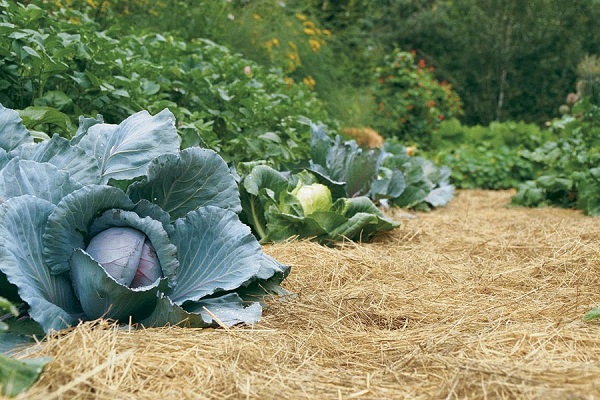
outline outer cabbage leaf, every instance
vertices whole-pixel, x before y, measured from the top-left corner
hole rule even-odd
[[[331,211],[314,213],[307,217],[299,216],[286,213],[282,213],[279,209],[273,207],[268,209],[266,214],[268,222],[268,235],[262,240],[265,242],[269,241],[278,242],[296,238],[318,238],[327,235],[327,226],[334,226],[345,221],[344,217]]]
[[[37,143],[23,145],[17,148],[10,153],[11,156],[17,156],[23,159],[31,160],[42,163],[45,162],[55,165],[60,170],[68,172],[71,178],[84,185],[93,184],[99,184],[101,179],[98,164],[95,159],[85,152],[83,148],[73,144],[66,139],[56,134],[50,140]]]
[[[265,210],[269,207],[278,203],[282,193],[286,191],[288,187],[288,180],[284,175],[272,168],[264,165],[260,165],[253,168],[249,174],[245,177],[240,186],[240,193],[243,212],[242,216],[247,223],[251,226],[260,239],[266,239],[267,235],[267,219],[265,215]]]
[[[370,190],[371,184],[376,178],[381,161],[381,149],[371,149],[367,150],[359,147],[355,141],[350,141],[342,142],[341,137],[338,136],[327,157],[327,170],[330,176],[334,180],[346,182],[346,193],[347,197],[353,197],[367,194]]]
[[[134,208],[134,204],[124,192],[117,188],[101,185],[88,185],[66,196],[60,201],[50,216],[43,236],[44,242],[44,261],[53,274],[63,273],[69,269],[68,261],[76,248],[84,248],[88,238],[88,230],[95,218],[100,214],[109,209],[118,209],[129,211]]]
[[[147,180],[132,184],[128,189],[128,193],[131,199],[136,202],[142,198],[158,205],[170,214],[172,220],[185,216],[188,212],[204,206],[212,205],[238,212],[241,211],[238,186],[226,163],[218,154],[211,150],[196,148],[187,148],[177,155],[169,154],[161,156],[153,160],[149,167]]]
[[[61,171],[53,165],[46,163],[42,163],[14,158],[0,172],[0,198],[10,198],[28,194],[50,202],[56,204],[66,195],[80,188],[82,186],[70,178],[68,173]]]
[[[325,127],[321,125],[310,124],[311,130],[310,150],[311,160],[314,164],[319,165],[323,167],[327,167],[327,157],[331,149],[333,141],[332,140],[327,133]]]
[[[439,207],[447,205],[451,201],[454,196],[455,189],[453,185],[446,184],[432,190],[425,198],[424,201],[434,207]]]
[[[175,221],[175,232],[172,238],[173,243],[177,246],[180,267],[177,278],[177,285],[173,288],[170,297],[174,303],[180,305],[187,301],[196,301],[217,292],[234,290],[244,283],[254,278],[259,270],[263,256],[262,249],[251,232],[249,227],[240,222],[237,215],[231,211],[212,206],[208,206],[189,213],[185,218],[181,218]]]
[[[229,293],[219,297],[205,299],[195,302],[186,303],[184,307],[179,306],[175,304],[168,298],[163,296],[159,300],[154,312],[147,318],[140,323],[148,327],[156,326],[175,325],[186,327],[205,327],[223,324],[228,327],[241,323],[253,324],[259,321],[263,309],[259,303],[253,303],[249,305],[245,305],[243,300],[237,293]]]
[[[340,199],[337,205],[342,207],[342,213],[349,220],[330,232],[330,237],[342,236],[350,239],[363,241],[368,239],[378,232],[390,230],[400,225],[399,223],[387,218],[368,197],[357,197],[344,200]]]
[[[81,313],[77,300],[73,292],[68,277],[64,275],[53,275],[45,264],[42,258],[43,241],[42,236],[48,217],[56,206],[45,200],[26,195],[7,200],[0,208],[0,224],[3,228],[0,232],[0,269],[7,277],[10,282],[19,288],[19,297],[28,304],[30,316],[41,325],[44,331],[57,330],[67,327],[76,323]]]
[[[372,182],[370,194],[371,197],[376,200],[385,199],[391,199],[399,197],[406,188],[406,183],[404,175],[400,170],[381,167],[379,171],[379,177]]]
[[[158,293],[166,289],[165,284],[161,285],[161,280],[157,280],[153,285],[133,289],[119,283],[106,272],[104,268],[82,249],[77,249],[69,261],[71,274],[76,294],[80,301],[84,312],[88,319],[107,318],[123,321],[128,321],[130,317],[134,321],[145,318],[152,313],[157,303]]]
[[[80,140],[78,144],[97,160],[102,179],[101,183],[108,183],[109,179],[120,180],[129,180],[145,175],[151,161],[161,155],[178,153],[180,144],[180,138],[175,127],[175,118],[169,110],[165,109],[154,116],[145,111],[139,112],[129,117],[118,125],[106,124],[97,124],[90,126]]]
[[[202,319],[209,324],[213,325],[216,323],[231,326],[242,323],[251,324],[257,323],[260,319],[262,312],[262,306],[258,303],[253,303],[249,305],[245,305],[243,299],[236,293],[230,293],[219,297],[205,299],[187,304],[183,307],[187,311],[201,315]]]
[[[33,139],[29,132],[23,124],[21,119],[16,111],[5,108],[0,103],[0,148],[9,151],[25,143],[33,143]]]
[[[71,140],[71,144],[78,144],[81,139],[86,135],[89,128],[95,125],[99,124],[103,124],[104,122],[103,116],[98,113],[96,118],[90,118],[82,116],[79,117],[79,124],[77,132]]]

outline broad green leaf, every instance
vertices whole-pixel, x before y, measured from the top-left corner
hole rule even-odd
[[[58,169],[68,172],[71,178],[83,185],[99,184],[101,179],[97,162],[79,146],[73,144],[66,139],[60,136],[55,134],[50,140],[38,143],[24,145],[19,147],[10,153],[11,156],[17,156],[23,159],[35,161],[41,163],[46,162],[55,165]]]
[[[23,124],[17,112],[13,110],[5,108],[0,103],[0,148],[9,151],[17,147],[22,144],[34,142],[31,135]]]
[[[261,265],[263,254],[260,246],[248,227],[240,222],[237,215],[231,211],[212,206],[208,206],[189,213],[185,218],[181,218],[175,221],[175,232],[171,241],[177,246],[180,266],[177,278],[177,283],[170,296],[174,303],[179,305],[187,301],[196,301],[204,297],[220,291],[227,291],[236,289],[243,283],[251,280],[257,273]]]
[[[261,190],[267,188],[273,192],[272,200],[276,200],[279,196],[279,193],[287,189],[288,185],[288,179],[282,174],[269,166],[259,165],[252,169],[252,171],[243,179],[243,186],[247,192],[253,195],[259,195]]]
[[[376,179],[378,170],[381,160],[381,149],[371,149],[367,150],[359,147],[355,141],[344,141],[338,136],[327,157],[327,170],[331,178],[334,180],[346,182],[346,197],[353,197],[367,194],[370,189],[371,182]]]
[[[107,183],[111,178],[117,180],[128,180],[145,175],[149,165],[154,158],[166,154],[177,154],[180,146],[180,140],[175,127],[175,117],[169,110],[165,109],[154,116],[145,111],[139,112],[129,117],[118,125],[106,124],[97,124],[89,127],[86,134],[79,140],[79,145],[95,157],[98,163],[103,183]]]
[[[10,198],[28,194],[48,201],[53,204],[57,204],[66,195],[82,187],[81,185],[70,178],[68,173],[61,171],[56,167],[47,163],[42,163],[14,158],[0,172],[0,198]]]
[[[89,241],[89,229],[94,219],[105,211],[112,209],[120,209],[128,212],[134,208],[134,204],[124,192],[114,187],[101,185],[88,185],[66,196],[60,201],[50,216],[44,232],[44,262],[54,274],[63,273],[69,269],[68,261],[76,248],[85,248],[85,244]]]
[[[388,231],[400,225],[396,222],[389,219],[381,212],[369,198],[365,197],[357,197],[355,198],[338,200],[337,204],[334,204],[334,208],[338,208],[343,215],[347,218],[346,222],[339,225],[333,229],[329,230],[329,234],[332,239],[338,240],[343,237],[357,241],[366,241],[374,234],[381,231]]]
[[[226,163],[217,153],[212,150],[197,148],[189,148],[182,151],[178,155],[172,154],[163,155],[153,160],[149,167],[147,180],[132,184],[128,190],[129,197],[135,202],[144,199],[156,204],[169,213],[173,221],[200,207],[207,206],[214,206],[229,209],[235,212],[241,211],[238,186]]]
[[[327,234],[327,226],[331,226],[337,223],[345,221],[345,218],[334,212],[317,212],[308,217],[303,217],[290,214],[282,213],[277,209],[273,207],[268,209],[266,214],[268,223],[268,234],[263,242],[271,241],[275,242],[279,242],[287,240],[291,238],[313,238],[320,237]]]
[[[31,106],[19,111],[19,115],[22,120],[24,125],[30,129],[34,129],[41,125],[46,124],[60,128],[64,133],[66,135],[70,135],[73,129],[70,117],[53,107],[41,106]]]
[[[26,195],[7,200],[0,207],[0,269],[6,276],[9,282],[18,287],[20,298],[30,306],[29,313],[32,318],[40,324],[45,331],[62,329],[75,323],[80,313],[79,305],[74,295],[68,277],[61,275],[53,275],[42,258],[43,241],[42,236],[48,217],[52,212],[55,206],[45,200]]]
[[[5,355],[10,356],[17,353],[25,347],[30,346],[36,344],[36,341],[33,336],[29,335],[26,336],[21,334],[10,332],[11,327],[9,323],[9,332],[0,332],[0,355],[4,354]],[[43,337],[43,333],[39,337]]]
[[[82,249],[77,249],[69,261],[71,278],[78,298],[85,314],[88,319],[107,318],[118,320],[122,322],[128,322],[130,317],[134,322],[145,318],[151,314],[156,305],[158,293],[165,289],[166,280],[158,280],[152,285],[133,289],[119,283],[107,273],[101,265]]]
[[[3,396],[14,397],[24,392],[38,380],[45,367],[52,359],[47,357],[34,359],[18,360],[0,354],[0,381],[1,393]]]
[[[240,186],[240,195],[245,221],[250,224],[261,239],[267,238],[267,221],[265,215],[265,211],[268,206],[277,204],[282,193],[286,191],[288,186],[288,180],[284,175],[272,168],[264,165],[260,165],[253,168],[248,175],[246,175]]]

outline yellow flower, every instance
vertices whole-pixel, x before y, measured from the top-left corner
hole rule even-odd
[[[294,80],[291,78],[287,76],[286,75],[283,79],[285,83],[286,83],[288,88],[292,86],[294,84]]]
[[[413,157],[415,154],[417,150],[416,146],[407,146],[405,150],[407,155],[411,157]]]
[[[299,56],[297,53],[293,52],[289,52],[287,56],[290,60],[297,64],[300,64],[301,61]]]
[[[322,30],[322,33],[327,36],[331,36],[331,31],[327,29],[323,29],[325,30]]]
[[[289,47],[290,47],[295,51],[299,50],[298,49],[295,43],[291,41],[288,42]]]
[[[294,16],[298,19],[302,21],[306,21],[307,19],[308,18],[304,15],[300,13],[298,13]]]
[[[304,28],[303,31],[306,35],[315,35],[316,33],[314,29]]]
[[[259,21],[261,19],[260,15],[255,13],[255,14],[252,15],[253,19]]]
[[[310,29],[315,29],[316,26],[315,25],[312,21],[304,21],[303,24],[304,27]]]
[[[313,52],[318,52],[320,49],[321,44],[320,44],[318,40],[313,39],[309,39],[309,44]]]
[[[308,76],[303,78],[303,83],[308,86],[308,88],[313,91],[316,84],[316,83],[315,79],[311,76]]]

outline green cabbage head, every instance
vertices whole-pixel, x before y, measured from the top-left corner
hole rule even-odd
[[[317,183],[306,185],[300,181],[296,187],[292,192],[300,202],[305,216],[310,215],[317,211],[330,211],[332,204],[332,197],[330,189],[325,185]]]

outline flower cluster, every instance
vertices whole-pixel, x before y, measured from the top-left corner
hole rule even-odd
[[[461,111],[461,102],[457,94],[452,90],[452,86],[444,81],[440,82],[435,79],[433,67],[427,65],[425,58],[416,59],[416,52],[396,51],[386,57],[384,66],[377,69],[376,74],[377,82],[372,88],[372,94],[378,105],[378,110],[380,117],[375,128],[386,136],[395,136],[404,140],[409,140],[421,143],[426,146],[430,141],[432,133],[436,131],[443,120],[459,115]]]
[[[278,32],[276,36],[273,35],[262,42],[262,46],[266,51],[272,63],[281,67],[290,78],[291,83],[294,79],[300,82],[304,83],[310,90],[314,89],[317,83],[314,77],[305,71],[305,66],[314,62],[313,58],[318,55],[327,44],[327,37],[331,36],[331,32],[326,29],[321,29],[304,14],[298,13],[284,23],[286,29]],[[259,31],[261,24],[268,25],[264,22],[267,18],[256,13],[252,16]]]

